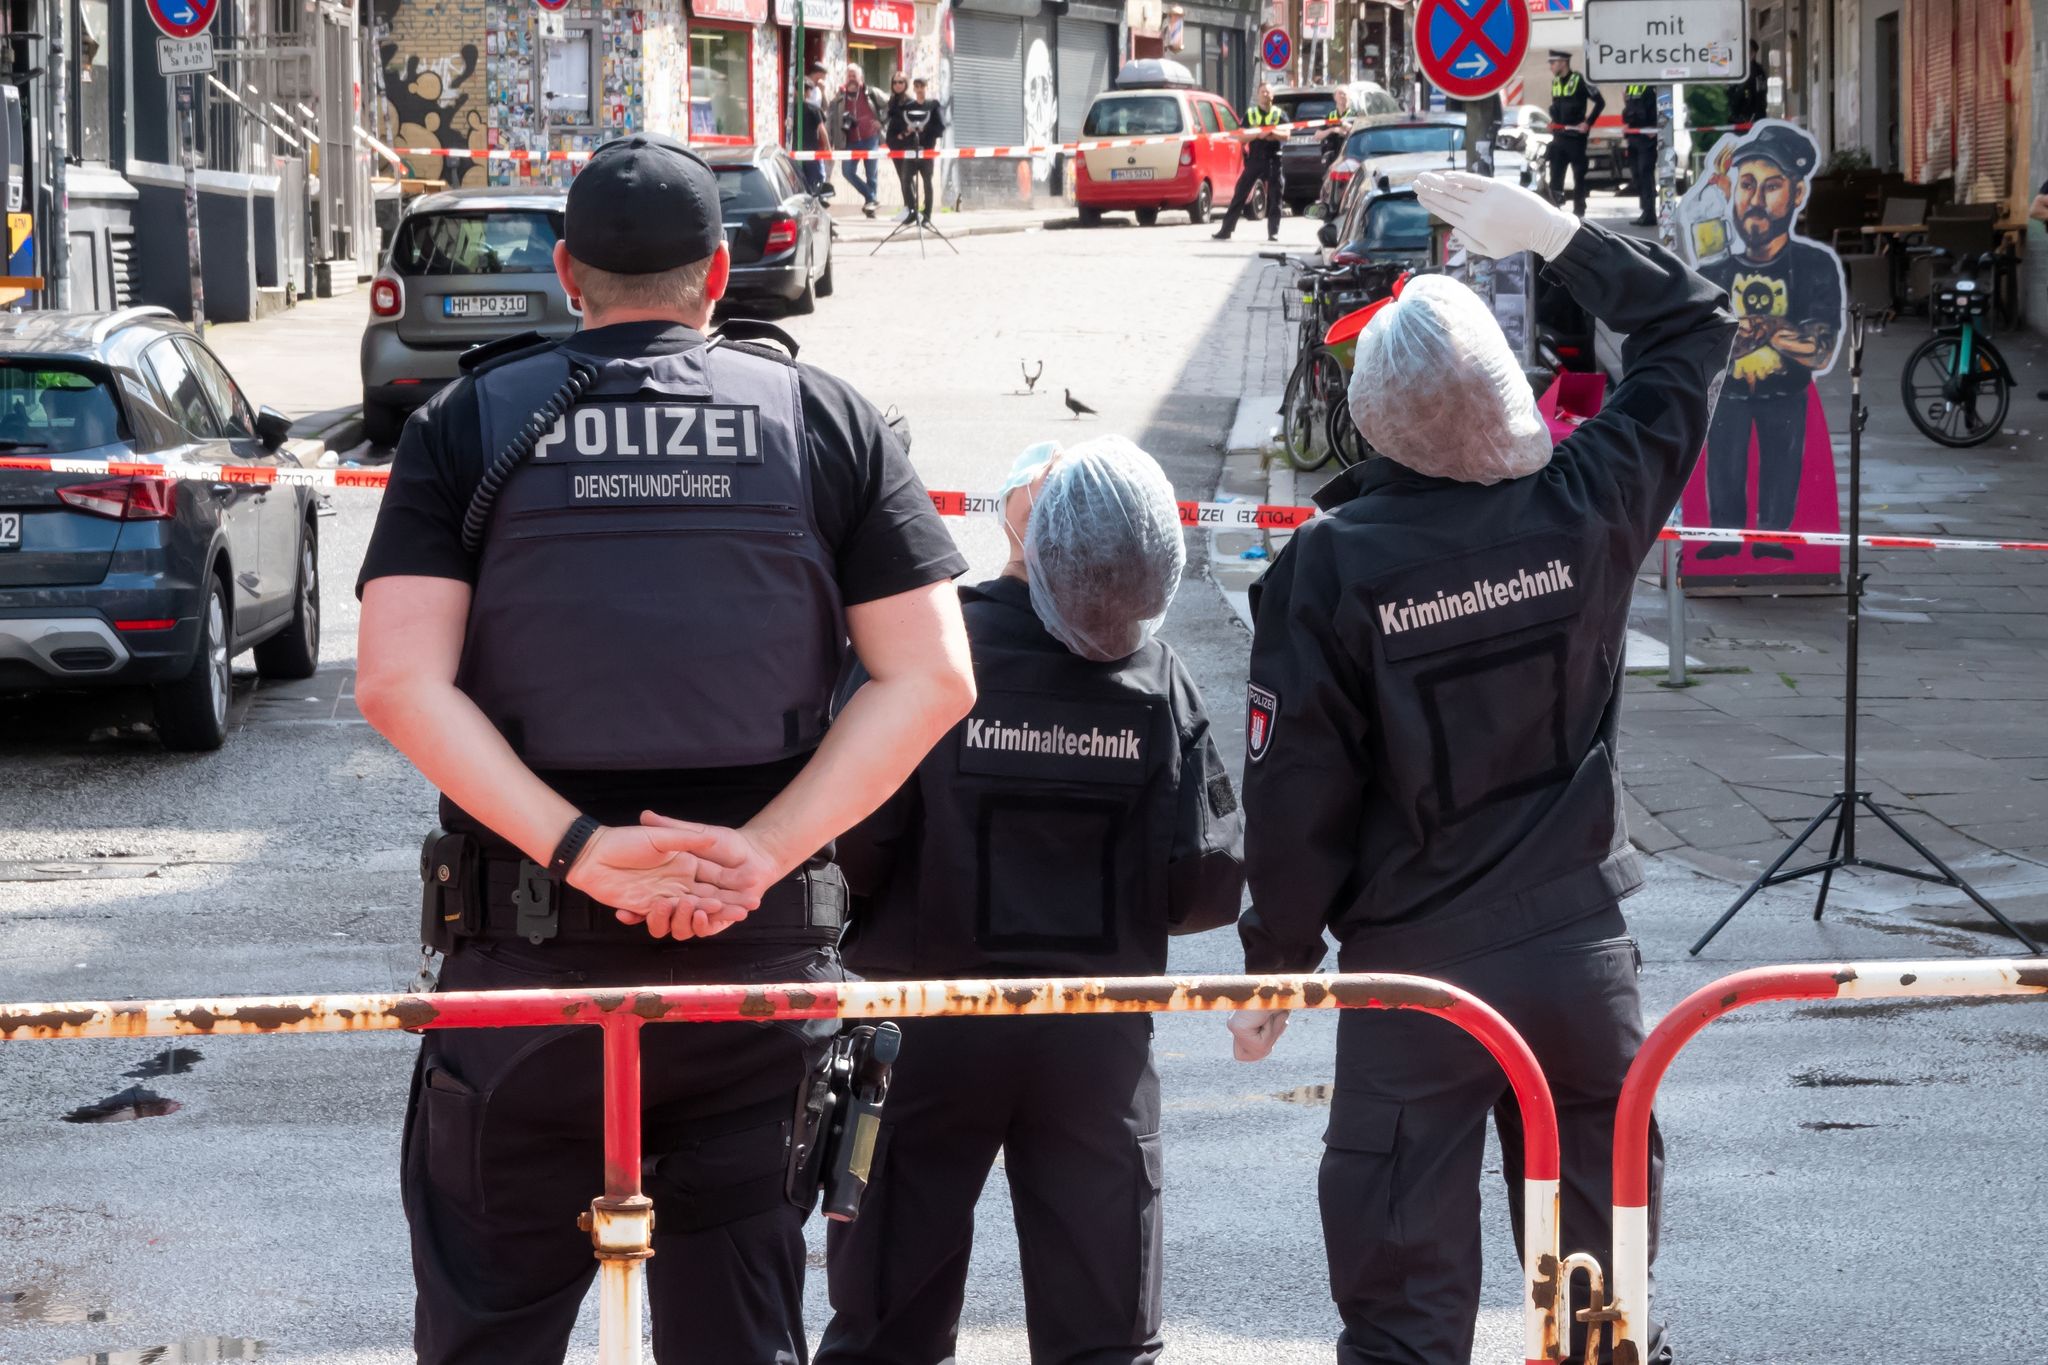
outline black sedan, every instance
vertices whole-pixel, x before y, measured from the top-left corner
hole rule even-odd
[[[254,410],[212,352],[163,308],[137,308],[110,315],[27,313],[0,315],[0,459],[17,467],[0,467],[0,694],[135,686],[150,689],[159,739],[171,750],[217,749],[226,737],[232,657],[251,648],[262,677],[310,678],[318,665],[320,621],[316,507],[309,489],[268,482],[262,471],[298,466],[285,448],[289,419],[271,409]],[[80,472],[35,470],[44,460],[128,463],[145,468]],[[175,464],[223,465],[219,481],[184,479],[147,468]]]
[[[781,148],[767,147],[706,147],[700,151],[717,175],[725,235],[731,258],[731,278],[726,297],[729,304],[779,303],[798,314],[813,312],[818,297],[831,295],[834,286],[831,253],[831,220],[826,206],[834,188],[827,182],[814,193],[806,188],[795,162]]]

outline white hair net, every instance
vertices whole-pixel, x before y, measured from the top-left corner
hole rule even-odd
[[[1048,474],[1029,517],[1024,549],[1032,605],[1049,632],[1076,654],[1098,662],[1118,661],[1138,651],[1163,619],[1179,583],[1186,558],[1175,492],[1155,459],[1125,438],[1109,435],[1064,450]]]
[[[1349,392],[1349,411],[1361,432],[1378,452],[1422,474],[1489,485],[1535,472],[1551,459],[1552,441],[1523,370],[1487,306],[1468,287],[1438,274],[1410,279],[1399,298],[1382,309],[1360,334]]]

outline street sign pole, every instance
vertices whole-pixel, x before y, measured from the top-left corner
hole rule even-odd
[[[45,246],[46,303],[57,310],[67,310],[71,307],[69,269],[68,197],[69,123],[67,94],[69,82],[65,41],[67,4],[51,4],[48,13],[50,32],[48,50],[51,71],[49,84],[52,100],[51,166],[50,170],[51,204],[49,231]]]
[[[176,77],[176,92],[183,177],[183,194],[186,225],[191,319],[194,331],[204,336],[205,315],[194,124],[195,83],[198,78],[189,74]]]

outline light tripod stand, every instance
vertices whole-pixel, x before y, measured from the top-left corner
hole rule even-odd
[[[2037,956],[2042,951],[2032,938],[1907,830],[1857,784],[1858,679],[1860,659],[1860,605],[1865,580],[1860,568],[1860,437],[1868,414],[1861,401],[1862,360],[1866,329],[1864,312],[1860,305],[1851,311],[1849,325],[1851,416],[1849,431],[1849,534],[1846,591],[1846,664],[1843,783],[1824,808],[1689,950],[1696,956],[1759,891],[1819,874],[1821,880],[1812,918],[1821,919],[1835,871],[1856,867],[1958,889]],[[1857,852],[1857,819],[1860,810],[1879,821],[1935,870],[1916,870],[1868,858]],[[1827,859],[1786,870],[1780,870],[1832,818],[1835,828]]]
[[[906,209],[907,214],[875,247],[869,254],[874,255],[908,229],[915,229],[921,257],[926,254],[924,238],[928,234],[937,238],[956,255],[960,254],[957,246],[923,214]],[[904,176],[906,204],[916,197],[910,191],[911,177]],[[930,200],[936,197],[928,190],[931,182],[927,182],[926,209],[933,207]]]

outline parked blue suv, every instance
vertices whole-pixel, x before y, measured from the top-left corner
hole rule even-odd
[[[253,647],[258,672],[266,678],[303,679],[315,673],[320,645],[316,503],[307,487],[181,479],[148,473],[66,473],[0,468],[0,693],[138,686],[150,689],[159,738],[171,750],[217,749],[226,738],[231,658]],[[140,307],[109,315],[34,312],[0,315],[0,458],[298,467],[285,446],[290,421],[270,408],[253,409],[215,355],[165,309]]]

